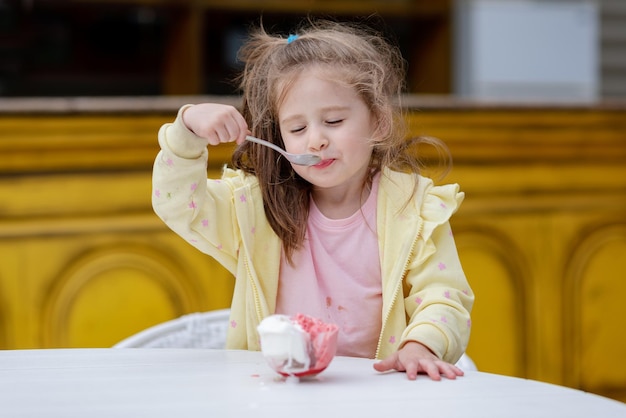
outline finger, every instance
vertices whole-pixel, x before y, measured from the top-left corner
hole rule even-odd
[[[228,125],[227,127],[226,125],[227,133],[227,134],[222,142],[234,142],[238,141],[239,137],[241,136],[239,127],[236,125]]]
[[[409,363],[405,365],[406,373],[408,379],[411,380],[416,380],[417,378],[419,366],[417,362],[409,362]]]
[[[442,367],[440,374],[442,374],[447,378],[452,380],[456,379],[457,375],[450,367]]]
[[[245,137],[245,133],[247,132],[247,128],[244,126],[242,126],[240,122],[236,116],[240,114],[231,115],[231,116],[226,122],[225,128],[228,133],[228,142],[241,142]]]
[[[441,369],[441,370],[446,378],[451,379],[456,379],[457,376],[462,376],[465,374],[464,373],[461,369],[454,365],[446,363]]]
[[[437,381],[441,380],[441,376],[439,367],[437,366],[435,362],[431,361],[422,361],[421,364],[423,371],[433,380]]]
[[[395,369],[396,361],[394,357],[390,357],[373,364],[374,369],[380,372],[382,372],[390,370]]]
[[[220,126],[216,126],[214,131],[217,138],[218,144],[221,143],[231,142],[233,140],[227,126],[225,125],[218,125]]]
[[[209,144],[215,146],[220,144],[220,142],[219,135],[215,133],[211,134],[209,134],[205,137],[208,143]]]
[[[247,123],[243,117],[239,112],[235,112],[235,113],[231,115],[232,119],[232,122],[234,122],[232,135],[233,133],[232,139],[236,141],[238,144],[245,140],[245,136],[249,133],[249,131]]]

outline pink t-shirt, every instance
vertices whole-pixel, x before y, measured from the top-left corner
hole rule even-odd
[[[374,358],[382,323],[382,295],[380,262],[376,232],[376,205],[379,176],[375,177],[370,195],[359,211],[344,219],[330,219],[324,216],[312,201],[304,246],[293,255],[294,266],[289,265],[283,255],[281,264],[276,313],[291,315],[302,313],[339,325],[337,355]]]

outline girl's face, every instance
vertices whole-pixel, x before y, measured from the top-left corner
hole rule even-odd
[[[372,151],[371,139],[374,132],[375,121],[368,107],[354,89],[333,81],[323,76],[319,69],[313,68],[302,71],[289,87],[278,110],[280,131],[287,151],[293,153],[310,153],[320,156],[322,161],[314,166],[308,167],[293,165],[293,169],[303,178],[314,185],[314,193],[333,191],[344,193],[361,189],[367,172]]]

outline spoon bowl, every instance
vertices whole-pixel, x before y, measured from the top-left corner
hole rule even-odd
[[[287,160],[296,165],[309,166],[315,165],[321,161],[321,159],[319,156],[311,154],[297,154],[289,153],[272,143],[252,136],[246,136],[246,140],[271,148],[279,153],[284,156]]]

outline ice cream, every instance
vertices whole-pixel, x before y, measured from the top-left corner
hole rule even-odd
[[[320,373],[329,365],[336,352],[338,328],[335,324],[328,324],[318,319],[301,314],[291,317],[284,315],[272,315],[264,319],[259,325],[257,329],[260,337],[262,353],[272,368],[284,376],[295,376],[300,377]]]

